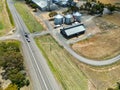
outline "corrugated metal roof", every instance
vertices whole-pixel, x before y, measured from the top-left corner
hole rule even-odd
[[[38,5],[38,6],[42,8],[47,7],[47,0],[31,0]]]
[[[79,26],[72,27],[65,30],[66,35],[68,36],[79,33],[80,32],[85,31],[85,27],[83,25],[79,25]]]

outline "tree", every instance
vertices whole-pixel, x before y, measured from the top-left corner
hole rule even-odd
[[[115,5],[107,4],[107,8],[109,9],[111,13],[109,14],[112,14],[115,9]]]
[[[109,88],[106,90],[115,90],[113,88]]]
[[[0,42],[0,58],[2,62],[0,63],[5,71],[5,72],[2,73],[3,78],[11,80],[12,84],[13,84],[17,85],[18,89],[18,90],[22,87],[26,85],[27,87],[30,83],[29,80],[26,79],[26,74],[22,72],[24,71],[23,58],[20,51],[18,42],[16,43],[10,42],[4,43],[6,42],[2,42],[1,44]]]
[[[120,82],[117,82],[118,89],[120,90]]]
[[[31,6],[31,7],[35,9],[34,11],[37,12],[37,10],[38,6],[36,4],[32,3]]]

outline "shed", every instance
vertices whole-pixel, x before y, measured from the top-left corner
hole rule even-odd
[[[81,34],[85,34],[84,33],[86,30],[83,24],[80,24],[76,25],[69,27],[61,29],[60,28],[60,32],[65,38],[69,39],[67,38],[71,38],[77,36]]]
[[[48,3],[47,0],[32,0],[32,2],[36,4],[36,6],[37,4],[39,8],[44,11],[45,9],[46,11]]]

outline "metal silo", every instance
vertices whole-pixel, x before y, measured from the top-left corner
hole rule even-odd
[[[68,2],[68,0],[61,0],[59,3],[59,5],[63,6],[67,6]]]
[[[55,25],[59,25],[63,24],[63,16],[59,14],[55,16],[54,19],[54,23]]]
[[[74,14],[73,12],[73,16],[75,20],[75,21],[80,22],[81,22],[81,16],[82,16],[79,12],[75,12]]]
[[[72,24],[73,20],[73,16],[71,14],[67,14],[65,17],[65,24]]]

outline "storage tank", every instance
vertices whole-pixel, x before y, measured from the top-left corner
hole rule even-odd
[[[63,6],[67,6],[68,0],[61,0],[59,3],[59,5]]]
[[[67,14],[65,17],[65,24],[72,24],[73,20],[73,16],[71,14]]]
[[[63,24],[63,16],[59,14],[55,16],[54,19],[54,23],[55,25],[59,25]]]
[[[81,16],[83,15],[78,12],[74,12],[76,13],[73,13],[73,18],[74,16],[75,21],[80,22],[81,22]]]

